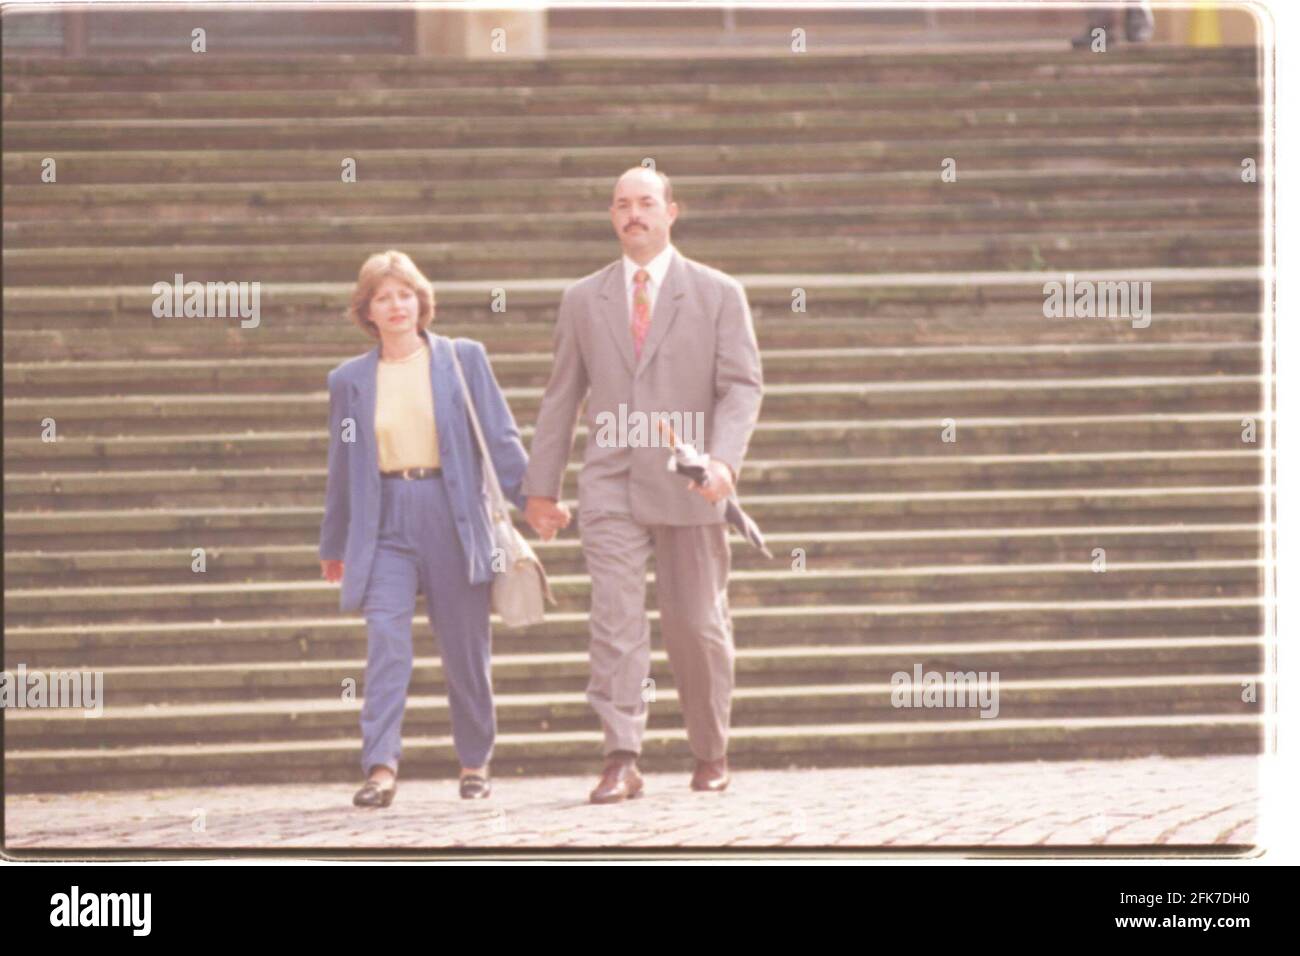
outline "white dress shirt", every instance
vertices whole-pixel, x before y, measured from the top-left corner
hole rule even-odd
[[[658,255],[643,267],[624,254],[623,259],[625,286],[627,297],[627,312],[629,329],[633,322],[633,300],[635,285],[635,273],[644,267],[649,276],[646,286],[652,315],[658,294],[661,289],[675,251],[674,246],[670,243]]]

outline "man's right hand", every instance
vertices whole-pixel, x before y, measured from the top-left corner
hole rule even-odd
[[[525,519],[543,541],[550,541],[560,529],[567,527],[571,519],[570,511],[566,506],[552,498],[529,496],[526,502]]]
[[[330,583],[337,583],[342,580],[343,574],[344,562],[340,560],[322,560],[321,563],[322,576]]]

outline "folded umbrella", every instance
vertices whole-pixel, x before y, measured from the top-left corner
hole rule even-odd
[[[672,429],[667,423],[660,419],[661,430],[667,439],[671,451],[667,465],[668,470],[682,475],[699,485],[707,485],[709,480],[707,469],[710,456],[697,450],[693,446],[680,443]],[[765,544],[761,531],[756,523],[743,511],[734,493],[725,500],[724,515],[728,523],[739,531],[743,537],[770,560],[773,556]]]

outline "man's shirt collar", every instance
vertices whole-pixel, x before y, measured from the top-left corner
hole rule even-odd
[[[669,243],[661,252],[644,267],[650,276],[651,289],[656,290],[661,289],[675,251],[673,244]],[[635,274],[642,267],[638,265],[628,256],[624,253],[623,264],[625,287],[630,291],[633,287]]]

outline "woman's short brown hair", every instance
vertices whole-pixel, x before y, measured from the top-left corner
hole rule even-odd
[[[422,330],[428,328],[432,321],[435,307],[435,298],[433,285],[406,254],[394,249],[370,256],[362,266],[351,297],[348,313],[350,319],[372,338],[380,339],[378,329],[368,316],[370,302],[380,284],[388,277],[393,277],[406,284],[415,292],[419,305],[418,328]]]

